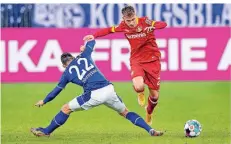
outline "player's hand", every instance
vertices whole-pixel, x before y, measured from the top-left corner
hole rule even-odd
[[[35,105],[35,106],[40,107],[44,105],[44,104],[43,100],[38,101]]]
[[[83,52],[85,50],[85,46],[83,45],[81,45],[80,48],[80,52]]]
[[[84,37],[83,40],[85,41],[89,41],[94,40],[94,36],[92,35],[88,35]]]
[[[146,27],[144,30],[148,32],[148,33],[153,31],[155,28],[156,27],[149,26],[151,27]]]

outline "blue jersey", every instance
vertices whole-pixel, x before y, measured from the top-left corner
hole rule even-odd
[[[71,62],[67,67],[62,75],[62,76],[58,84],[54,90],[50,93],[47,96],[44,100],[44,104],[50,101],[56,97],[66,85],[70,82],[80,86],[83,87],[85,93],[86,92],[98,89],[106,86],[110,84],[110,83],[104,76],[97,67],[92,59],[91,55],[95,44],[95,40],[87,42],[85,50],[73,60]]]

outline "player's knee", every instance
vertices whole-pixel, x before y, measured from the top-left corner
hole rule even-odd
[[[143,77],[140,76],[138,77],[133,78],[133,85],[136,92],[143,92],[144,90],[144,82]]]
[[[61,109],[63,113],[68,114],[70,114],[72,111],[69,106],[68,104],[64,104],[62,107],[62,109]]]
[[[122,112],[120,114],[121,116],[126,117],[127,113],[129,112],[127,108]]]
[[[144,85],[137,85],[135,86],[134,87],[135,91],[138,92],[143,92],[144,90]]]
[[[138,92],[143,92],[144,90],[144,84],[142,83],[135,83],[134,86],[135,91]]]
[[[150,97],[151,97],[156,100],[160,99],[159,98],[159,92],[157,90],[153,90],[151,91],[150,92]]]
[[[159,99],[159,95],[158,94],[156,95],[150,95],[151,98],[156,101]]]

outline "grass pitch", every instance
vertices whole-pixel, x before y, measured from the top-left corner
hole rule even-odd
[[[2,110],[2,144],[39,144],[43,143],[48,144],[143,144],[230,144],[230,89],[231,82],[162,82],[159,103],[154,113],[154,120],[152,125],[155,129],[166,130],[165,136],[159,137],[151,137],[143,130],[135,126],[127,120],[120,116],[115,112],[105,106],[101,106],[87,111],[76,112],[72,114],[66,123],[52,134],[50,138],[39,138],[32,135],[29,131],[30,127],[47,126],[60,109],[62,105],[71,100],[82,93],[82,89],[74,85],[67,86],[64,91],[51,102],[39,109],[33,105],[39,100],[44,98],[56,84],[52,83],[48,84],[2,84],[2,102],[1,106]],[[136,95],[132,87],[131,83],[114,83],[118,95],[120,95],[130,111],[135,111],[143,117],[145,116],[145,110],[138,105]],[[203,130],[200,136],[196,138],[185,138],[183,128],[185,122],[190,119],[197,119],[202,125]],[[147,89],[146,94],[147,97]]]

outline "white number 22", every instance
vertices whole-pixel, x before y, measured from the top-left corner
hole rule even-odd
[[[79,58],[77,61],[78,64],[80,65],[82,62],[83,60],[85,67],[85,69],[82,69],[80,73],[80,69],[75,65],[71,66],[69,69],[69,73],[72,74],[72,70],[73,68],[76,72],[79,79],[82,80],[87,71],[92,70],[90,69],[94,68],[94,65],[91,64],[89,65],[86,58]]]

